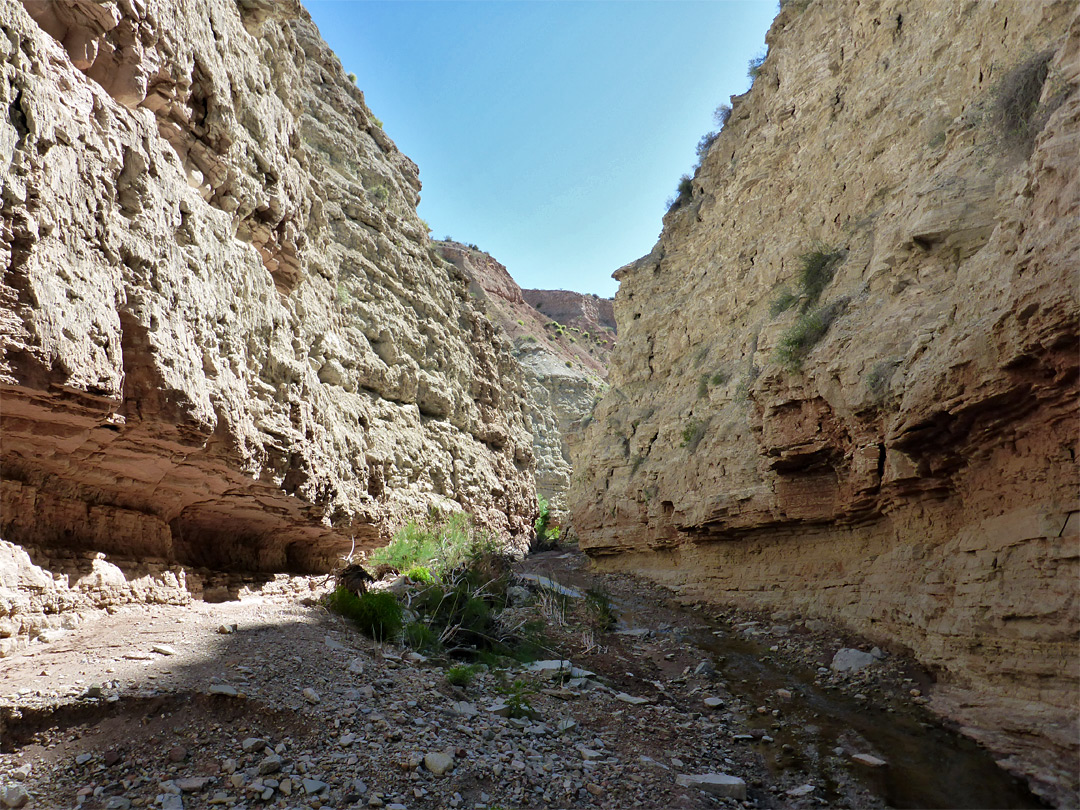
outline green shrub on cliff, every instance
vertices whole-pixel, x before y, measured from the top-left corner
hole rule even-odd
[[[781,337],[775,352],[776,359],[786,368],[792,372],[801,369],[804,360],[814,345],[822,339],[835,319],[843,310],[847,302],[843,300],[823,306],[812,312],[804,312],[792,327],[787,330]]]

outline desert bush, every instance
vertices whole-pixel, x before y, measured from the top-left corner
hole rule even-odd
[[[1057,93],[1048,102],[1045,109],[1039,111],[1039,104],[1045,82],[1049,73],[1049,64],[1054,52],[1046,50],[1021,62],[1007,72],[991,90],[992,101],[990,113],[990,120],[1005,143],[1010,146],[1022,148],[1029,153],[1035,137],[1045,124],[1050,114],[1064,99],[1065,92]]]
[[[413,622],[405,626],[404,635],[406,644],[416,650],[423,652],[433,652],[438,650],[441,645],[439,635],[428,625],[422,622]]]
[[[494,552],[494,542],[489,536],[473,527],[471,517],[464,513],[454,513],[442,520],[437,514],[432,514],[422,523],[411,521],[397,533],[388,545],[372,553],[367,561],[370,566],[386,566],[398,571],[408,571],[420,566],[437,578],[444,572],[454,568],[479,555]]]
[[[798,296],[793,293],[789,288],[783,287],[778,291],[777,295],[770,304],[769,310],[770,316],[775,317],[791,308],[798,300]]]
[[[700,138],[695,148],[695,151],[700,163],[704,158],[720,133],[714,131],[707,133]]]
[[[690,453],[694,452],[704,436],[707,428],[707,423],[697,418],[691,418],[684,427],[681,433],[681,442],[680,446],[687,449]]]
[[[798,279],[802,294],[801,310],[805,313],[816,304],[821,294],[834,277],[836,269],[843,255],[843,251],[820,244],[798,257],[799,266]]]
[[[507,682],[504,675],[500,672],[501,680],[496,687],[509,709],[509,717],[514,718],[532,718],[536,715],[530,701],[530,697],[536,693],[536,688],[526,680],[516,679],[512,682]]]
[[[400,634],[402,626],[402,607],[394,595],[386,592],[368,592],[358,596],[343,586],[339,586],[327,597],[326,602],[328,608],[352,621],[363,632],[377,641],[387,641],[395,639]]]
[[[385,205],[390,196],[389,190],[385,184],[379,184],[370,189],[368,193],[370,199],[381,205]]]
[[[901,361],[896,360],[884,360],[875,363],[867,375],[865,380],[868,390],[876,401],[880,403],[888,392],[889,385],[892,377]]]
[[[728,382],[731,376],[729,372],[722,370],[714,373],[710,379],[710,384],[714,386],[722,385]]]
[[[434,577],[430,569],[424,566],[417,565],[411,567],[404,572],[404,576],[415,582],[422,583],[430,583],[434,581]]]
[[[597,630],[606,631],[615,626],[616,620],[615,610],[609,593],[603,587],[594,587],[587,590],[585,600],[585,606],[592,618]]]
[[[693,193],[692,179],[689,174],[684,174],[680,179],[676,191],[676,195],[669,199],[667,203],[668,212],[676,209],[687,203],[692,199]]]
[[[762,53],[749,60],[747,73],[748,77],[752,81],[756,80],[761,74],[763,65],[768,54]]]
[[[732,107],[727,104],[720,104],[715,110],[713,114],[714,120],[717,125],[722,129],[728,122],[732,114]]]
[[[700,377],[697,390],[697,397],[700,398],[707,396],[709,388],[709,380],[710,376],[707,372]]]
[[[835,302],[811,312],[804,312],[796,322],[781,337],[776,350],[776,359],[789,370],[795,371],[800,369],[805,358],[816,343],[820,341],[827,332],[831,324],[843,309],[845,302]]]
[[[560,535],[561,531],[559,527],[551,525],[550,505],[543,496],[537,496],[538,515],[534,523],[535,539],[534,544],[535,548],[549,548],[554,546]]]
[[[472,683],[480,669],[477,665],[462,664],[453,666],[448,669],[446,673],[446,679],[450,684],[461,687],[467,687]]]

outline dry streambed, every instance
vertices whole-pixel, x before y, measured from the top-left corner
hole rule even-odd
[[[377,645],[316,604],[312,582],[299,581],[295,593],[215,605],[130,607],[83,624],[80,628],[5,661],[0,687],[3,726],[0,799],[9,806],[109,808],[293,808],[729,807],[1040,806],[977,749],[934,725],[917,704],[918,675],[887,657],[850,676],[815,669],[834,638],[745,615],[714,622],[671,603],[668,594],[643,583],[588,574],[580,555],[547,554],[528,559],[522,569],[581,589],[601,585],[611,593],[621,621],[607,633],[581,622],[576,597],[534,599],[517,610],[543,617],[555,661],[502,673],[481,670],[466,687],[450,685],[443,664],[397,647]]]

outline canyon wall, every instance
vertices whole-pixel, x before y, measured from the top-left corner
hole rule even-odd
[[[1080,16],[1071,2],[997,3],[790,2],[784,2],[768,36],[769,52],[748,94],[732,99],[734,112],[668,215],[654,251],[616,273],[619,337],[606,393],[580,447],[571,501],[582,545],[602,568],[640,571],[681,589],[687,598],[824,617],[922,661],[939,676],[931,704],[999,753],[1002,761],[1055,803],[1077,805],[1080,515],[1077,511],[1078,271],[1080,264]]]
[[[525,386],[508,344],[472,301],[465,278],[437,258],[416,211],[420,188],[417,168],[390,140],[299,4],[285,0],[201,0],[181,3],[138,0],[28,0],[0,4],[0,172],[4,177],[0,220],[0,403],[3,435],[1,536],[42,560],[100,554],[166,570],[176,564],[222,571],[323,571],[349,549],[379,545],[403,522],[430,509],[465,510],[518,549],[527,546],[536,512],[531,439],[526,428]]]
[[[537,494],[548,501],[551,525],[569,529],[568,496],[573,469],[571,459],[583,427],[606,386],[607,362],[615,339],[612,301],[574,292],[557,290],[521,290],[503,265],[484,252],[454,241],[438,242],[439,255],[460,270],[470,281],[470,292],[482,303],[486,313],[513,344],[513,353],[522,368],[528,393],[527,427],[533,438]],[[608,325],[602,323],[606,308]]]

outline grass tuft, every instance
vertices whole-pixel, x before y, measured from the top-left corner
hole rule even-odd
[[[361,631],[380,642],[392,640],[399,636],[402,626],[402,608],[394,595],[389,593],[369,592],[358,596],[343,586],[339,586],[326,599],[327,608],[345,617],[357,625]]]

